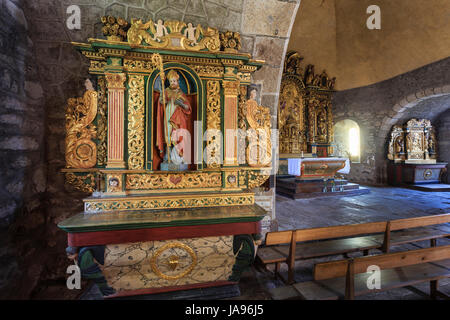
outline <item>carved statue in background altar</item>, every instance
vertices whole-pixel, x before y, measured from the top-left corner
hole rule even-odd
[[[436,138],[433,130],[430,134],[429,132],[428,143],[428,151],[430,155],[430,156],[435,154],[436,152],[435,147],[436,141],[435,143]]]
[[[299,55],[300,54],[296,52],[286,56],[285,66],[284,67],[286,72],[288,73],[302,75],[303,73],[303,69],[301,66],[301,62],[304,58]]]
[[[312,65],[308,65],[305,74],[305,84],[308,85],[312,85],[314,77],[314,66]]]
[[[303,149],[304,140],[303,133],[304,129],[303,122],[303,109],[304,111],[303,102],[299,90],[294,82],[289,82],[284,85],[283,86],[280,99],[279,116],[280,140],[282,141],[280,145],[280,153],[300,153]]]
[[[326,139],[327,134],[326,130],[327,126],[327,122],[326,117],[325,110],[321,110],[317,118],[317,133],[319,141],[325,141]]]
[[[402,135],[396,139],[395,146],[395,150],[397,154],[401,154],[404,153],[404,140]]]

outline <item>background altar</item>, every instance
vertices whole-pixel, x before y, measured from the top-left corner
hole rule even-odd
[[[309,65],[304,68],[301,63],[303,59],[298,52],[287,52],[281,86],[278,114],[278,125],[280,134],[279,143],[279,163],[276,188],[278,194],[294,198],[298,198],[334,195],[353,195],[367,193],[368,188],[360,188],[358,184],[350,183],[345,179],[336,177],[337,173],[348,174],[350,169],[350,161],[346,159],[333,157],[334,151],[333,140],[334,142],[332,99],[336,78],[330,78],[324,69],[321,73],[315,73],[313,65]],[[296,168],[289,168],[295,164]]]

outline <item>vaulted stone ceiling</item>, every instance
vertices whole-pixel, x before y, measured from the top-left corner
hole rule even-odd
[[[302,0],[293,27],[288,49],[299,51],[304,58],[304,64],[310,63],[315,65],[318,72],[326,69],[329,75],[337,77],[337,89],[342,90],[369,85],[388,79],[450,56],[450,0],[376,0]],[[369,16],[366,12],[367,7],[374,4],[378,5],[381,10],[381,30],[369,30],[366,26],[366,21]]]

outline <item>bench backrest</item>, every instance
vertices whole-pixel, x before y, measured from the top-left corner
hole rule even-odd
[[[291,230],[276,232],[267,232],[265,241],[266,245],[271,245],[286,244],[291,242],[293,232],[295,232],[296,242],[318,240],[346,237],[355,236],[366,234],[382,233],[386,231],[387,222],[371,222],[373,223],[356,224],[335,226],[316,228]]]
[[[337,238],[356,236],[366,234],[382,233],[386,231],[387,221],[379,222],[366,223],[314,228],[291,230],[267,233],[265,241],[266,245],[270,245],[287,244],[291,242],[293,233],[295,231],[295,238],[296,242],[319,240]],[[415,218],[399,219],[390,221],[390,230],[393,231],[397,230],[441,224],[450,222],[450,213],[438,215],[419,217]]]
[[[442,246],[422,249],[371,256],[361,257],[353,259],[354,274],[367,272],[367,268],[372,265],[378,266],[381,270],[436,261],[450,259],[450,245]],[[314,268],[314,280],[323,280],[333,278],[344,277],[347,272],[349,261],[350,260],[347,259],[341,260],[316,264]]]
[[[391,221],[390,230],[392,231],[411,228],[431,226],[432,225],[447,223],[450,223],[450,213],[446,213],[448,214],[443,214],[430,216],[426,216],[413,218],[401,219],[393,220]]]

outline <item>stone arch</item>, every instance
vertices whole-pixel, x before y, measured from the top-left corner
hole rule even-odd
[[[450,83],[449,85],[445,85],[418,91],[403,98],[393,105],[392,109],[389,113],[389,115],[384,118],[378,131],[376,143],[376,148],[378,151],[376,154],[376,159],[378,176],[381,177],[380,183],[387,183],[387,158],[389,134],[393,125],[398,124],[403,119],[415,118],[414,111],[426,102],[428,103],[436,99],[448,97],[450,102]],[[426,118],[434,118],[446,110],[430,109]]]
[[[379,134],[380,139],[384,139],[388,135],[391,128],[400,119],[401,119],[406,111],[411,109],[418,105],[421,102],[430,99],[447,95],[450,95],[450,84],[434,88],[430,88],[423,90],[418,91],[403,98],[392,107],[391,117],[386,117],[384,118],[380,127]]]

